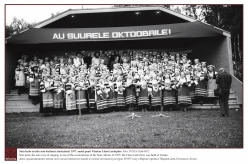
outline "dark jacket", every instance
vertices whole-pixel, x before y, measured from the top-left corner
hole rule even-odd
[[[217,78],[216,80],[216,84],[219,84],[219,87],[222,88],[230,89],[232,81],[232,77],[229,73],[225,72],[221,73],[220,73]]]

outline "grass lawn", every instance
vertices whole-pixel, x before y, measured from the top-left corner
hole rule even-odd
[[[78,115],[69,115],[63,114],[56,116],[45,116],[39,113],[16,113],[6,114],[6,147],[29,148],[65,148],[69,147],[90,148],[173,148],[243,148],[243,115],[242,111],[230,110],[230,118],[220,118],[220,110],[190,110],[186,112],[174,111],[162,113],[171,117],[150,117],[160,112],[134,112],[143,117],[139,118],[126,118],[131,112],[117,112],[98,114],[83,114],[78,121]]]

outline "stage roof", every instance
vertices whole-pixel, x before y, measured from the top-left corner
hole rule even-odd
[[[162,7],[124,7],[126,8],[90,9],[68,10],[52,18],[43,21],[35,25],[34,28],[29,29],[7,39],[6,44],[30,44],[49,43],[72,42],[95,41],[127,40],[148,39],[171,38],[184,38],[207,37],[212,37],[224,35],[230,37],[230,33],[223,30],[176,12]]]

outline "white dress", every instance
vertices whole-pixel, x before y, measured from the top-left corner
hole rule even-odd
[[[15,72],[15,78],[16,82],[15,85],[18,86],[25,86],[25,78],[24,69],[22,66],[20,69],[16,69]]]

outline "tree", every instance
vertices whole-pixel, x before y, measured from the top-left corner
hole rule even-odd
[[[60,14],[60,12],[56,12],[58,13],[51,13],[51,18],[52,18]]]
[[[31,28],[36,24],[34,23],[29,23],[27,22],[23,19],[18,19],[15,17],[14,17],[10,25],[6,25],[5,30],[5,36],[6,38],[19,33],[27,29]]]
[[[187,13],[187,15],[199,20],[220,28],[230,32],[231,34],[231,40],[233,60],[235,64],[234,66],[235,72],[238,72],[235,76],[241,80],[243,75],[242,76],[243,50],[243,5],[184,5],[182,9]]]

